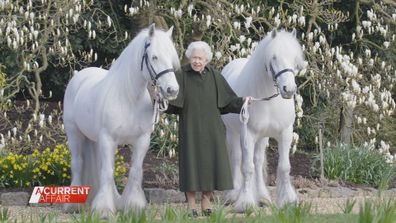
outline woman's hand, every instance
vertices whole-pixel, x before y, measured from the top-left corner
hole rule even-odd
[[[246,102],[247,101],[249,105],[250,105],[254,98],[251,96],[247,96],[243,98],[244,102]]]

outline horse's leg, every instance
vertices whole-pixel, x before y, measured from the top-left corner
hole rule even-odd
[[[239,136],[237,134],[233,134],[231,131],[227,131],[227,147],[229,154],[231,164],[231,168],[233,179],[233,189],[226,192],[225,197],[226,202],[228,203],[232,203],[236,201],[243,181],[243,178],[241,170],[241,165],[242,153],[241,149]]]
[[[239,212],[243,212],[248,208],[256,206],[256,199],[254,196],[253,182],[254,166],[253,155],[254,157],[254,148],[255,142],[254,142],[250,132],[247,130],[247,134],[241,134],[242,159],[242,173],[244,178],[243,181],[238,198],[235,203],[234,206],[235,211]]]
[[[146,205],[147,201],[142,187],[143,173],[143,164],[144,158],[148,150],[150,141],[150,133],[142,135],[133,143],[133,153],[131,159],[131,167],[129,172],[128,181],[126,186],[122,194],[121,198],[123,202],[121,203],[124,207],[124,211],[127,212],[131,210],[136,212],[140,212]]]
[[[87,140],[84,147],[82,155],[84,160],[83,167],[82,181],[83,185],[87,185],[91,186],[90,191],[90,195],[87,202],[91,203],[98,191],[100,186],[100,173],[99,171],[101,167],[101,163],[100,154],[97,150],[97,145],[95,141]],[[115,203],[117,204],[119,203],[120,195],[116,187],[114,180],[113,191]]]
[[[89,204],[91,204],[100,187],[100,173],[101,163],[100,154],[97,148],[97,142],[87,139],[82,152],[83,161],[82,180],[82,185],[90,186],[90,193],[87,202]],[[114,194],[117,202],[117,194],[119,198],[118,192]]]
[[[259,204],[266,204],[271,203],[271,201],[270,194],[266,185],[267,173],[266,147],[268,146],[268,137],[263,137],[265,138],[262,138],[256,143],[255,148],[254,158],[255,174],[256,197]]]
[[[276,182],[277,188],[277,202],[279,206],[283,206],[287,203],[297,202],[297,196],[293,186],[292,186],[290,178],[290,170],[291,166],[290,164],[289,155],[292,139],[292,126],[282,131],[278,138],[277,137],[279,158],[277,172],[277,178]]]
[[[100,160],[100,174],[99,181],[100,187],[92,203],[92,210],[97,212],[104,218],[108,218],[114,215],[115,211],[115,206],[113,190],[114,182],[114,160],[116,145],[114,141],[109,135],[105,133],[101,133],[99,136],[99,140],[97,143],[97,150]]]
[[[71,153],[71,169],[72,177],[71,186],[79,186],[81,185],[83,165],[82,151],[84,148],[84,142],[86,141],[86,137],[78,130],[76,126],[73,125],[65,129],[67,130],[66,131],[68,140],[67,141],[69,149]],[[80,209],[80,205],[76,204],[66,203],[63,208],[65,212],[78,212]]]

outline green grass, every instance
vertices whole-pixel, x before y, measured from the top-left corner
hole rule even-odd
[[[200,217],[196,219],[192,219],[187,208],[177,208],[173,207],[169,204],[158,206],[151,206],[144,211],[138,214],[131,212],[127,213],[119,212],[112,218],[108,220],[100,219],[99,215],[86,212],[79,214],[71,214],[69,218],[65,220],[57,214],[52,213],[46,214],[39,213],[33,216],[33,212],[28,216],[18,220],[11,219],[9,209],[4,207],[0,209],[0,223],[13,222],[64,222],[87,223],[117,222],[140,223],[188,223],[192,222],[211,223],[238,223],[242,222],[251,223],[259,223],[263,222],[270,223],[357,223],[396,223],[396,203],[395,199],[374,198],[376,199],[368,199],[359,205],[360,208],[358,213],[352,213],[352,209],[355,204],[354,200],[346,202],[344,209],[339,209],[348,213],[330,214],[315,214],[310,203],[301,203],[297,205],[287,205],[281,209],[276,207],[249,209],[245,214],[236,214],[231,212],[220,205],[216,205],[213,214],[208,217]]]
[[[60,216],[60,212],[40,213],[34,214],[35,210],[33,208],[30,213],[24,216],[19,213],[12,213],[19,215],[19,220],[11,219],[11,209],[6,207],[0,208],[0,223],[11,222],[64,222],[87,223],[117,222],[146,223],[188,223],[192,222],[213,223],[238,223],[242,222],[251,223],[259,223],[263,222],[270,223],[342,223],[350,222],[365,223],[396,223],[396,200],[393,198],[385,198],[378,197],[365,200],[358,204],[353,200],[347,200],[344,207],[340,207],[338,214],[316,214],[311,204],[309,203],[290,204],[280,208],[273,206],[266,208],[255,208],[250,209],[243,214],[238,214],[231,212],[229,208],[225,208],[219,204],[215,204],[213,214],[208,217],[201,216],[195,220],[191,218],[189,209],[185,206],[180,207],[176,207],[170,204],[158,205],[150,205],[143,212],[139,213],[129,212],[130,213],[117,212],[115,216],[107,220],[101,219],[97,213],[92,213],[85,211],[79,214],[75,214],[65,215]],[[351,211],[355,205],[360,205],[356,212]]]

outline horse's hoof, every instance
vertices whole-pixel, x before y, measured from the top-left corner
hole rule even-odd
[[[225,206],[231,206],[234,202],[230,200],[226,200],[224,203]]]
[[[237,213],[245,213],[248,209],[256,207],[256,204],[255,203],[245,202],[236,202],[234,205],[234,211]]]
[[[102,220],[103,219],[108,220],[114,217],[115,213],[115,212],[109,209],[100,209],[102,210],[97,209],[93,209],[92,212],[94,214],[98,214]]]
[[[261,198],[258,198],[257,203],[259,207],[263,207],[270,206],[272,202],[271,199],[268,199],[267,196],[261,196]]]
[[[127,212],[132,212],[138,214],[139,214],[145,209],[146,205],[146,203],[138,203],[134,202],[136,203],[127,203],[124,207],[124,212],[129,213]]]
[[[233,209],[235,213],[245,213],[248,208],[244,207],[246,206],[238,205],[237,207],[235,204]]]
[[[239,213],[243,213],[248,209],[257,207],[257,203],[255,199],[252,194],[248,193],[241,193],[239,197],[234,204],[234,208],[235,212]]]
[[[267,200],[265,201],[259,201],[258,204],[259,207],[265,207],[270,206],[271,202],[268,202]]]

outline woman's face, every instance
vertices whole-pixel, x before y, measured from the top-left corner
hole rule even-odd
[[[204,69],[207,63],[207,56],[206,52],[202,49],[194,49],[192,52],[190,59],[190,63],[193,70],[197,72],[202,72]]]

